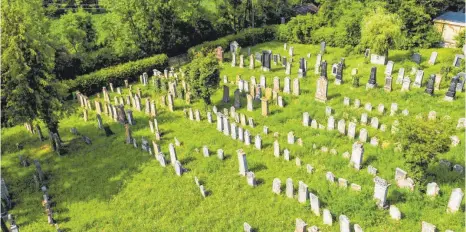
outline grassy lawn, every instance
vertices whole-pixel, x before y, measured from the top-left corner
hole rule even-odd
[[[385,67],[376,64],[378,89],[364,90],[372,65],[365,63],[363,54],[346,56],[343,85],[335,85],[330,66],[343,57],[344,49],[328,48],[323,60],[328,61],[329,101],[321,103],[314,100],[317,76],[313,72],[319,46],[290,44],[295,50],[291,79],[297,77],[298,60],[309,52],[307,77],[300,80],[301,96],[284,95],[285,108],[271,104],[269,117],[261,117],[260,102],[255,102],[254,112],[246,112],[246,98],[242,97],[239,112],[254,118],[256,127],[245,126],[253,136],[260,134],[263,140],[263,150],[259,151],[216,130],[216,122],[209,124],[206,119],[206,107],[199,100],[188,106],[183,99],[175,99],[175,113],[161,106],[160,95],[153,88],[135,84],[133,88],[140,87],[144,97],[155,98],[159,114],[157,118],[163,139],[158,142],[165,156],[169,158],[168,145],[176,138],[183,144],[176,148],[178,158],[188,171],[182,177],[176,176],[172,166],[161,167],[156,159],[140,149],[125,144],[125,128],[103,113],[103,119],[115,134],[106,138],[102,130],[98,130],[95,111],[89,113],[89,122],[84,122],[78,103],[72,102],[77,112],[60,122],[61,135],[66,145],[67,153],[60,157],[52,152],[48,141],[40,142],[36,135],[29,134],[22,125],[2,130],[2,173],[16,206],[9,212],[15,215],[21,231],[55,231],[49,224],[41,203],[42,193],[35,189],[32,176],[35,170],[34,165],[23,167],[19,165],[18,155],[40,160],[47,177],[47,184],[54,206],[55,217],[61,228],[71,231],[242,231],[243,222],[247,222],[258,231],[293,231],[296,218],[302,218],[309,226],[316,225],[323,231],[339,231],[338,216],[344,214],[351,220],[351,224],[358,224],[366,231],[421,231],[421,221],[432,223],[440,230],[464,231],[464,209],[455,214],[445,213],[452,188],[464,188],[464,175],[445,170],[437,165],[431,168],[431,180],[439,184],[441,191],[438,197],[431,199],[420,193],[398,188],[394,180],[395,168],[399,167],[409,172],[403,161],[402,154],[394,151],[395,136],[390,133],[391,124],[396,120],[405,120],[400,111],[408,108],[410,117],[421,115],[425,120],[429,111],[437,111],[437,120],[446,120],[447,115],[451,117],[449,125],[455,128],[459,118],[464,117],[464,93],[459,93],[455,102],[445,102],[443,98],[450,82],[444,80],[433,98],[423,93],[429,74],[438,73],[443,64],[451,64],[457,51],[450,49],[421,49],[422,60],[421,67],[424,71],[424,85],[419,89],[413,88],[408,92],[400,92],[401,85],[395,84],[398,68],[404,67],[408,76],[412,65],[409,51],[391,51],[389,59],[395,62],[393,73],[393,92],[385,93],[383,89]],[[385,132],[357,123],[357,134],[361,128],[367,128],[370,137],[377,136],[386,145],[375,147],[366,142],[362,169],[358,171],[348,165],[350,161],[341,155],[346,151],[350,152],[354,141],[334,131],[321,130],[302,126],[302,113],[307,112],[322,125],[326,125],[325,106],[333,107],[336,122],[345,116],[347,124],[353,117],[359,121],[364,110],[364,104],[369,102],[375,108],[369,113],[369,118],[378,117],[380,123],[388,125]],[[262,72],[258,61],[254,70],[248,70],[248,59],[245,59],[245,68],[232,67],[227,60],[222,66],[221,79],[226,75],[230,83],[230,103],[223,103],[221,87],[212,98],[219,111],[232,106],[236,74],[249,82],[254,75],[258,83],[262,73],[267,79],[267,86],[272,88],[274,76],[280,77],[282,89],[286,69],[280,65],[272,65],[271,72]],[[334,217],[334,226],[324,226],[322,219],[311,212],[309,201],[304,205],[285,196],[284,187],[287,178],[292,178],[297,195],[298,180],[305,182],[311,192],[319,197],[321,209],[328,208]],[[372,198],[374,189],[373,176],[367,172],[368,164],[378,168],[378,175],[391,183],[388,194],[388,203],[397,206],[404,215],[400,222],[391,219],[388,210],[379,210]],[[150,141],[156,139],[149,129],[147,114],[133,110],[137,125],[131,127],[139,146],[143,136]],[[246,151],[249,169],[254,172],[259,184],[255,189],[247,185],[246,178],[238,175],[237,149]],[[462,143],[438,157],[464,166],[464,131],[455,130]],[[325,174],[329,171],[363,187],[361,193],[326,181]],[[273,132],[278,132],[281,149],[290,149],[292,158],[290,162],[273,156]],[[252,47],[253,52],[269,49],[288,57],[282,43],[270,42]],[[184,117],[183,108],[201,109],[202,121],[196,122]],[[359,89],[351,87],[351,68],[357,68],[362,76]],[[204,200],[193,180],[196,175],[211,194]],[[303,140],[303,146],[287,144],[287,135],[290,131]],[[282,180],[282,195],[272,194],[272,182],[275,177]],[[72,127],[92,139],[92,145],[86,145],[82,139],[70,133]],[[439,52],[436,65],[428,65],[429,56],[434,50]],[[398,103],[398,115],[389,116],[391,102]],[[338,154],[324,153],[319,149],[324,146],[336,149]],[[217,148],[225,151],[226,159],[222,161],[216,157]],[[204,145],[208,146],[211,157],[204,157],[201,150]],[[379,114],[376,107],[381,103],[385,105],[385,114]],[[358,110],[352,106],[355,99],[361,99],[361,106]],[[306,164],[311,164],[315,170],[313,174],[306,173]],[[343,97],[351,98],[351,106],[343,106]],[[270,127],[268,136],[261,132],[264,125]],[[24,149],[18,152],[15,143],[24,143]],[[295,163],[296,156],[300,158],[303,165],[298,168]],[[110,98],[113,103],[114,92]],[[123,89],[125,95],[129,89]]]

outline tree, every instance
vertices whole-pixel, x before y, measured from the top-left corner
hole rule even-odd
[[[42,1],[38,0],[2,0],[3,6],[1,10],[2,18],[1,26],[2,30],[2,42],[1,46],[3,53],[1,58],[2,64],[1,70],[2,84],[2,97],[5,97],[6,105],[4,111],[10,123],[29,123],[39,119],[43,121],[51,133],[58,133],[59,118],[63,113],[63,97],[66,92],[66,88],[59,82],[55,78],[52,74],[54,66],[54,59],[55,51],[50,37],[49,26],[49,22],[45,16],[42,5]]]
[[[179,50],[189,45],[189,36],[193,30],[189,25],[181,20],[176,13],[175,8],[169,1],[130,0],[113,1],[107,0],[103,0],[102,3],[112,14],[112,19],[117,21],[122,25],[117,28],[122,31],[118,35],[127,37],[125,39],[126,43],[118,43],[123,46],[128,42],[130,42],[129,46],[134,46],[145,56],[162,52],[171,52]]]
[[[200,98],[204,100],[205,104],[210,105],[211,101],[210,96],[218,89],[220,80],[219,73],[219,66],[217,60],[212,53],[205,56],[198,54],[187,67],[186,74],[189,85],[193,95]]]
[[[425,186],[428,168],[436,161],[436,156],[449,150],[450,139],[449,136],[452,133],[451,128],[451,121],[445,120],[439,120],[434,122],[429,120],[407,119],[402,121],[399,127],[400,129],[396,137],[401,146],[405,163],[409,168],[411,176],[418,186]]]
[[[388,56],[388,50],[395,48],[400,45],[403,40],[402,29],[402,22],[400,18],[395,14],[391,14],[387,12],[382,8],[379,7],[364,17],[362,22],[361,29],[361,41],[360,46],[363,46],[371,48],[371,51],[377,54],[382,55]]]
[[[65,45],[71,53],[81,55],[94,49],[96,45],[97,33],[92,21],[91,14],[81,9],[76,12],[69,11],[67,14],[61,16],[58,27],[57,34],[60,39]]]

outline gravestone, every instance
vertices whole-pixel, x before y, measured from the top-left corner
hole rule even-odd
[[[430,65],[434,65],[436,61],[436,59],[438,55],[438,53],[436,52],[432,52],[428,62]]]
[[[384,74],[387,76],[391,76],[392,74],[392,73],[394,66],[394,62],[392,61],[388,61],[386,67]]]
[[[239,165],[239,174],[243,176],[245,176],[248,171],[248,167],[247,163],[246,156],[245,152],[241,149],[239,149],[238,151],[237,149],[237,153]]]
[[[424,72],[423,70],[417,70],[414,83],[413,82],[413,86],[418,87],[418,88],[422,86],[422,84]]]
[[[414,53],[412,56],[412,61],[413,61],[419,65],[421,62],[421,55],[418,53]]]
[[[307,225],[302,219],[298,218],[297,217],[296,222],[295,231],[293,232],[307,232]]]
[[[340,215],[339,217],[340,231],[341,232],[351,232],[350,221],[348,217],[344,215]]]
[[[218,46],[215,50],[216,57],[219,62],[223,62],[224,54],[223,48],[220,46]]]
[[[334,183],[335,179],[335,177],[333,173],[331,172],[327,172],[326,175],[326,180],[332,183]]]
[[[428,223],[424,221],[422,221],[422,225],[421,232],[437,232],[436,226],[430,223]]]
[[[184,171],[182,165],[180,161],[176,160],[174,166],[174,170],[175,168],[176,175],[181,176],[182,176],[182,175]]]
[[[284,160],[289,161],[290,161],[290,151],[287,149],[286,148],[283,152],[283,154]]]
[[[308,195],[308,185],[301,181],[299,181],[298,192],[298,202],[302,203],[306,203]]]
[[[278,141],[276,139],[273,144],[274,152],[274,156],[278,158],[280,155],[280,146]]]
[[[356,123],[352,122],[350,122],[348,126],[348,130],[347,135],[349,138],[353,139],[355,138],[356,130]]]
[[[269,51],[262,51],[261,64],[262,62],[262,70],[265,71],[270,71],[271,67],[271,57],[272,53],[269,49]]]
[[[339,187],[347,188],[348,184],[348,181],[346,179],[342,178],[338,178],[338,183]]]
[[[460,67],[462,62],[465,62],[463,61],[465,57],[465,56],[460,54],[456,54],[452,65],[455,67]]]
[[[326,102],[327,100],[328,84],[328,80],[326,74],[326,64],[325,60],[322,64],[322,72],[320,72],[324,75],[321,75],[317,82],[317,88],[315,98],[317,101]]]
[[[299,96],[300,92],[300,88],[299,79],[297,78],[296,77],[293,81],[293,95],[295,96]]]
[[[286,183],[286,196],[289,198],[293,198],[294,196],[294,189],[293,182],[291,178],[287,178]]]
[[[361,168],[363,159],[364,151],[363,143],[359,142],[356,142],[353,144],[351,157],[350,162],[351,166],[352,166],[358,170],[362,169]]]
[[[323,224],[326,225],[332,226],[333,224],[333,218],[329,210],[327,209],[323,209]]]
[[[255,143],[255,148],[259,150],[263,149],[262,148],[262,140],[260,135],[256,135],[255,137],[255,141],[254,145]]]
[[[377,68],[372,66],[371,71],[368,83],[366,85],[366,89],[371,89],[376,87],[377,86],[376,75]]]
[[[385,208],[386,206],[386,202],[387,198],[388,188],[390,185],[387,181],[377,176],[374,179],[375,186],[374,189],[374,198],[376,199],[377,203],[376,203],[379,208]]]
[[[326,42],[324,41],[320,43],[320,54],[324,54],[326,50]]]
[[[320,216],[320,204],[319,199],[315,194],[311,193],[309,193],[310,203],[311,207],[311,211],[317,216]]]
[[[401,220],[401,213],[399,209],[394,205],[390,205],[389,210],[390,215],[392,219],[397,220]]]
[[[370,56],[370,63],[373,64],[385,65],[386,61],[386,57],[385,56],[381,56],[376,54],[370,54],[371,58]]]
[[[453,189],[448,202],[447,212],[450,213],[454,213],[458,211],[459,211],[464,194],[461,189],[462,188],[456,188],[454,189]]]
[[[455,99],[456,93],[456,88],[458,80],[455,76],[454,78],[451,79],[451,82],[447,92],[445,96],[444,100],[449,101],[453,101]]]
[[[279,195],[281,192],[281,183],[280,179],[276,178],[274,178],[272,185],[272,192]]]
[[[404,68],[400,68],[398,72],[397,78],[396,80],[396,84],[402,84],[404,78],[404,74],[405,70]]]
[[[409,77],[406,77],[403,79],[401,91],[409,91],[410,89],[410,85],[411,81]]]
[[[384,89],[385,92],[391,92],[392,90],[392,77],[390,76],[386,76],[385,80]]]
[[[334,120],[333,116],[331,116],[328,118],[327,125],[327,130],[332,131],[330,130],[334,130],[335,126],[335,118]]]
[[[268,116],[269,112],[268,103],[267,99],[263,98],[262,97],[261,102],[262,116]]]
[[[440,190],[440,189],[437,183],[433,182],[427,184],[427,188],[426,192],[427,196],[432,196],[434,197],[438,195]]]
[[[257,183],[256,182],[255,174],[254,173],[249,171],[249,172],[246,173],[247,181],[248,185],[253,186],[251,187],[256,187]]]
[[[177,160],[177,156],[176,152],[175,147],[172,142],[171,144],[170,142],[169,146],[170,160],[172,165],[175,165],[175,163]]]
[[[217,157],[221,160],[225,159],[224,158],[224,153],[223,149],[218,149],[217,152]]]
[[[289,77],[285,77],[284,80],[284,85],[283,92],[289,94],[291,90],[290,89],[290,82],[291,82]]]
[[[249,56],[249,69],[253,70],[255,66],[255,58],[253,54],[252,54],[250,55]]]
[[[229,101],[229,87],[225,85],[223,87],[223,99],[222,97],[223,102],[228,103]]]
[[[238,109],[241,107],[240,93],[239,89],[236,89],[234,93],[234,107]]]
[[[304,112],[303,115],[303,122],[302,120],[303,126],[308,127],[309,125],[310,117],[308,112]]]

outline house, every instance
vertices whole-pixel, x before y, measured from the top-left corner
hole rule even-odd
[[[464,12],[456,12],[448,11],[433,20],[435,28],[441,33],[443,40],[443,47],[456,47],[456,42],[454,39],[459,33],[463,33],[466,26],[466,20],[465,16],[466,16]]]

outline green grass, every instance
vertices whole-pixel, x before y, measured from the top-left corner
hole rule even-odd
[[[173,167],[162,168],[152,156],[124,143],[124,128],[104,114],[103,118],[116,134],[107,138],[98,130],[94,112],[90,112],[88,122],[83,122],[81,110],[60,122],[61,135],[67,146],[68,153],[60,158],[52,153],[47,141],[41,143],[35,135],[28,134],[22,125],[2,130],[2,173],[9,187],[16,205],[10,213],[15,214],[22,231],[55,231],[48,223],[41,203],[41,193],[33,189],[33,165],[26,168],[19,166],[18,154],[40,160],[46,174],[57,220],[61,227],[73,231],[242,231],[243,221],[260,231],[292,231],[297,217],[312,225],[317,225],[324,231],[339,231],[338,216],[345,213],[353,224],[359,224],[366,231],[420,231],[422,221],[433,223],[441,231],[448,229],[464,231],[464,210],[455,214],[447,214],[446,209],[451,190],[458,187],[464,189],[464,179],[461,174],[447,172],[435,165],[431,169],[442,192],[436,199],[429,199],[420,193],[398,188],[394,182],[394,174],[396,166],[406,170],[401,154],[393,151],[395,137],[390,134],[390,125],[395,119],[402,120],[401,110],[408,108],[410,118],[422,113],[425,119],[429,110],[435,110],[440,121],[446,114],[451,117],[451,127],[456,127],[457,120],[464,115],[464,92],[453,102],[442,101],[449,81],[444,82],[433,98],[423,94],[424,88],[414,89],[407,93],[400,92],[401,85],[393,84],[394,91],[386,94],[381,87],[366,92],[364,85],[368,80],[371,64],[365,64],[361,55],[347,57],[343,86],[333,85],[334,77],[330,75],[330,66],[343,55],[343,49],[329,48],[323,58],[329,62],[329,101],[325,104],[314,101],[316,82],[314,67],[318,46],[293,44],[296,53],[291,78],[297,77],[298,58],[311,53],[308,63],[308,76],[300,81],[302,94],[298,97],[284,95],[286,108],[270,105],[271,116],[265,117],[260,116],[260,104],[256,101],[254,112],[246,112],[246,98],[242,99],[242,108],[236,111],[254,117],[256,128],[244,127],[254,136],[261,132],[264,148],[261,152],[225,136],[216,130],[216,124],[207,124],[204,103],[196,101],[189,107],[181,98],[175,101],[176,110],[172,113],[160,105],[160,96],[152,87],[142,88],[144,97],[150,96],[157,101],[159,127],[163,135],[159,144],[168,158],[168,143],[174,143],[174,136],[183,143],[181,147],[176,147],[178,158],[189,171],[181,177],[175,175]],[[359,120],[364,109],[343,106],[344,96],[360,99],[362,103],[371,102],[374,107],[383,102],[388,113],[392,102],[399,103],[399,116],[379,115],[375,108],[368,117],[378,116],[380,123],[387,124],[387,133],[366,126],[370,137],[375,136],[390,144],[385,148],[366,145],[362,170],[358,171],[348,166],[349,160],[342,158],[342,152],[351,151],[353,141],[334,132],[301,127],[302,113],[306,111],[321,124],[326,125],[325,105],[332,106],[337,122],[345,113]],[[272,193],[272,180],[280,177],[283,187],[287,177],[292,178],[296,189],[299,180],[303,180],[321,201],[321,209],[328,208],[334,217],[334,227],[323,226],[322,217],[312,215],[309,204],[301,204],[296,200]],[[379,175],[392,183],[388,195],[388,202],[397,206],[403,214],[401,222],[390,219],[388,210],[378,210],[372,197],[374,184],[366,169],[369,164],[379,169]],[[266,75],[268,86],[272,86],[274,76],[285,78],[284,67],[272,65],[272,72],[262,73],[257,62],[255,70],[233,68],[225,61],[220,76],[227,75],[232,82],[238,74],[248,81],[254,75],[259,83],[260,74]],[[422,66],[425,71],[424,83],[429,74],[438,72],[443,62],[450,63],[456,51],[449,49],[436,49],[439,53],[437,64],[431,67],[426,64],[433,49],[421,50]],[[255,174],[260,183],[255,189],[248,186],[245,178],[238,175],[236,152],[239,148],[245,150],[249,167]],[[148,127],[148,117],[142,112],[134,112],[137,124],[131,128],[139,145],[142,137],[154,139]],[[361,193],[329,184],[324,178],[327,171],[362,186]],[[464,165],[464,131],[455,131],[463,143],[438,157]],[[389,60],[395,60],[394,81],[399,67],[405,67],[408,74],[411,65],[408,51],[392,51]],[[281,149],[289,148],[293,158],[290,162],[275,158],[273,152],[273,132],[279,132]],[[287,56],[282,43],[272,42],[252,47],[253,52],[269,49]],[[182,109],[187,107],[200,108],[203,122],[189,121],[183,114]],[[359,67],[361,88],[351,88],[350,73],[353,67]],[[286,144],[286,134],[293,130],[296,137],[303,139],[304,147]],[[92,139],[93,145],[87,145],[69,132],[71,126]],[[218,90],[212,98],[219,110],[231,106],[233,100],[226,104],[221,102],[222,91]],[[198,176],[211,195],[203,200],[193,177]],[[311,149],[313,144],[335,148],[338,152],[337,156]],[[227,158],[223,162],[216,158],[216,149],[224,149]],[[379,86],[383,85],[383,66],[378,66],[377,74]],[[205,158],[200,151],[203,145],[209,146],[211,157]],[[312,174],[307,174],[305,164],[310,164],[317,170]],[[23,151],[17,151],[15,145],[18,141],[26,145]],[[295,165],[295,156],[302,160],[303,166],[299,168]],[[262,134],[263,125],[269,126],[269,135]],[[235,88],[231,82],[230,86],[231,100]],[[357,131],[364,126],[357,122]]]

